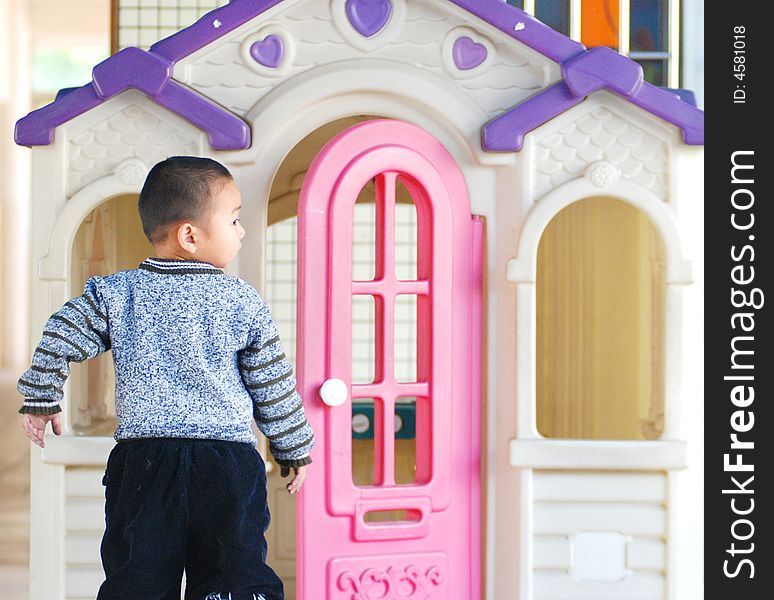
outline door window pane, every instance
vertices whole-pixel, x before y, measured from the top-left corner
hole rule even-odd
[[[394,375],[397,382],[415,382],[417,378],[416,358],[417,342],[417,295],[402,294],[395,297],[394,314]]]
[[[406,187],[398,180],[396,184],[395,230],[395,275],[398,280],[412,281],[417,279],[417,211],[413,200]]]
[[[358,486],[367,486],[374,485],[375,477],[375,449],[374,445],[375,421],[375,416],[374,412],[375,402],[374,398],[357,398],[352,401],[352,472],[353,483]]]
[[[395,484],[414,484],[416,476],[416,412],[417,402],[415,397],[401,397],[396,401],[395,424]]]
[[[359,384],[374,382],[375,374],[375,330],[376,326],[375,313],[376,308],[374,297],[369,295],[353,295],[352,300],[352,322],[351,337],[352,383]]]
[[[372,281],[375,277],[375,205],[373,201],[373,189],[371,185],[370,190],[370,201],[359,202],[355,204],[353,212],[352,249],[352,281]],[[369,189],[368,185],[364,190]]]

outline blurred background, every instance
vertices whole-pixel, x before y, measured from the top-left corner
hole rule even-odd
[[[53,101],[60,89],[84,85],[91,80],[91,67],[125,46],[146,47],[194,22],[201,14],[227,3],[227,0],[0,0],[0,456],[0,593],[5,600],[27,600],[29,501],[29,442],[23,434],[17,412],[21,400],[15,390],[15,381],[26,366],[37,338],[30,340],[28,311],[30,278],[35,268],[28,249],[30,234],[35,225],[29,221],[30,151],[13,143],[14,123],[26,114]],[[589,46],[608,45],[642,64],[646,80],[656,85],[693,90],[698,107],[703,108],[704,38],[704,0],[596,0],[508,0],[509,4],[523,8],[557,30]]]
[[[19,397],[15,390],[15,383],[32,353],[28,332],[29,280],[33,270],[29,255],[29,233],[34,224],[29,223],[30,150],[15,145],[13,135],[15,122],[32,110],[51,102],[60,88],[83,84],[90,80],[91,67],[110,54],[110,0],[0,0],[0,230],[0,378],[0,595],[17,600],[27,600],[28,529],[29,525],[29,442],[20,428]]]

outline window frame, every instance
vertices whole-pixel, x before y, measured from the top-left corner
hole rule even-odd
[[[666,60],[666,80],[663,85],[670,88],[678,87],[680,80],[680,0],[666,0],[666,18],[667,24],[665,34],[667,36],[666,45],[667,50],[658,52],[639,52],[630,50],[630,0],[620,0],[619,5],[619,29],[618,52],[636,61],[643,60]],[[576,41],[581,42],[581,0],[570,0],[570,37]],[[543,0],[522,0],[523,10],[534,17],[536,13],[536,5]]]

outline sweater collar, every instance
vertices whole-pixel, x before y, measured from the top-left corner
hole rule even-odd
[[[192,260],[170,259],[149,257],[142,262],[138,268],[148,271],[168,275],[209,274],[224,274],[223,270],[207,262]]]

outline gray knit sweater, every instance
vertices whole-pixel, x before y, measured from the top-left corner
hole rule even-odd
[[[20,378],[17,389],[25,398],[21,413],[53,414],[61,411],[62,388],[70,372],[69,363],[82,361],[112,349],[116,375],[116,440],[155,437],[200,438],[256,443],[251,427],[252,419],[269,441],[269,450],[281,466],[300,466],[311,462],[309,454],[315,440],[296,389],[292,368],[285,357],[269,308],[255,289],[245,281],[204,262],[148,258],[135,269],[87,280],[83,295],[69,301],[46,322],[41,342],[33,354],[32,365]]]

